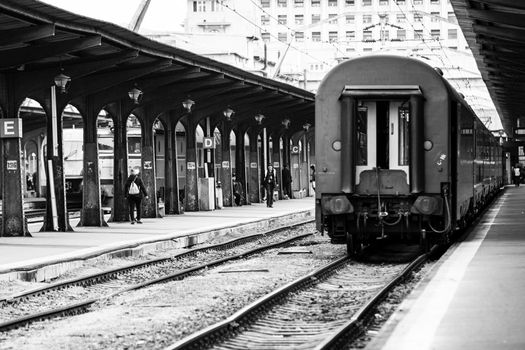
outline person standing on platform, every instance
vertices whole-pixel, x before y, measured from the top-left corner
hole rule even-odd
[[[292,180],[291,173],[287,165],[285,164],[282,171],[282,178],[284,197],[286,199],[291,199],[292,197],[292,193],[291,188]]]
[[[268,165],[268,169],[263,182],[266,190],[266,197],[267,207],[273,208],[273,195],[276,184],[276,178],[274,170],[272,165]]]
[[[135,222],[142,225],[141,218],[141,202],[143,197],[147,198],[148,196],[145,188],[143,182],[140,177],[140,168],[135,168],[131,170],[131,173],[126,182],[125,187],[125,195],[128,200],[131,224],[135,224]],[[135,207],[137,212],[136,217],[135,221],[134,211]]]
[[[315,180],[316,172],[315,165],[312,164],[310,167],[310,182],[314,191],[315,191]]]
[[[521,173],[519,163],[514,167],[514,176],[515,186],[518,187],[520,186],[521,177]]]
[[[232,179],[233,183],[233,187],[234,201],[237,206],[241,206],[242,194],[242,186],[240,182],[237,179],[235,175],[233,175]]]

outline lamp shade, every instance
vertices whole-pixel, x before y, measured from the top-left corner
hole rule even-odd
[[[311,126],[311,125],[310,123],[307,123],[303,124],[303,129],[306,131],[308,131]]]
[[[234,110],[233,110],[228,106],[223,112],[223,114],[226,118],[227,120],[231,120],[232,115],[235,113]]]
[[[56,76],[55,76],[54,80],[55,84],[58,88],[60,88],[61,93],[65,93],[66,91],[67,84],[71,81],[71,78],[63,73],[62,71],[61,73]]]
[[[129,91],[128,92],[128,96],[132,99],[135,104],[138,104],[140,99],[143,94],[143,92],[135,86]]]
[[[257,122],[260,126],[262,122],[262,121],[265,117],[265,116],[259,113],[260,114],[255,115],[254,118]]]
[[[195,103],[194,101],[189,98],[186,98],[182,103],[183,107],[189,112],[190,112],[192,107]]]
[[[282,125],[287,129],[288,129],[291,122],[291,120],[287,118],[286,118],[282,120]]]

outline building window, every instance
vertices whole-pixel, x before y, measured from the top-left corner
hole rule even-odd
[[[399,118],[398,120],[399,124],[399,166],[405,166],[409,165],[409,120],[410,122],[409,109],[406,107],[400,107],[398,112]]]
[[[423,0],[413,0],[413,4],[416,5],[421,5],[423,4]]]
[[[431,37],[436,40],[439,40],[440,38],[440,30],[438,29],[432,29],[431,32]]]
[[[270,0],[261,0],[261,6],[264,8],[269,8],[270,6]]]
[[[329,42],[337,42],[338,40],[338,32],[336,31],[330,31],[329,34]]]
[[[295,15],[295,24],[303,24],[304,22],[304,15]]]
[[[355,31],[346,31],[346,39],[349,41],[355,40]]]
[[[405,0],[396,0],[396,4],[403,5],[405,4]]]
[[[303,42],[304,40],[304,32],[295,32],[295,38],[297,42]]]
[[[396,21],[399,23],[404,23],[406,20],[406,16],[403,12],[402,14],[397,14],[396,17]]]
[[[277,3],[278,7],[287,7],[287,0],[277,0]]]
[[[318,14],[313,14],[312,17],[312,24],[317,23],[320,21],[320,15]]]
[[[440,20],[440,13],[438,12],[432,12],[430,13],[431,17],[431,22],[439,22]]]
[[[368,111],[367,107],[362,106],[358,108],[356,124],[357,145],[356,160],[356,165],[367,165],[367,129]]]
[[[379,5],[381,6],[385,6],[389,4],[389,0],[379,0]]]
[[[304,7],[304,0],[294,0],[294,6],[297,7]]]
[[[362,6],[370,6],[372,5],[372,1],[370,0],[362,0]]]
[[[433,5],[438,5],[440,4],[440,0],[430,0],[430,4]]]
[[[402,29],[398,29],[397,32],[397,39],[401,41],[407,40],[406,39],[406,30]]]
[[[205,0],[202,0],[198,1],[193,1],[193,12],[206,12],[206,2]]]
[[[380,36],[382,41],[386,41],[390,40],[389,37],[389,31],[387,30],[381,30],[380,32]]]
[[[261,32],[261,37],[263,41],[268,42],[269,42],[271,38],[270,33],[266,32],[262,33]]]
[[[448,29],[448,39],[457,39],[457,29]]]
[[[262,16],[261,17],[261,25],[269,25],[270,23],[270,17],[265,15],[264,15]]]
[[[353,15],[346,15],[346,24],[354,24],[355,22],[355,16]]]
[[[422,40],[423,38],[423,30],[415,30],[414,33],[414,39],[418,40]]]
[[[414,22],[422,22],[422,15],[419,13],[414,13]]]
[[[372,15],[363,15],[363,23],[371,23],[372,21]]]
[[[320,42],[321,40],[321,33],[319,32],[312,32],[312,41],[315,42]]]
[[[328,19],[329,17],[329,23],[336,24],[337,24],[338,21],[337,14],[329,14]]]
[[[363,41],[371,41],[373,40],[372,35],[372,31],[368,30],[363,30]]]
[[[337,7],[338,5],[338,0],[328,0],[328,6],[331,7]]]
[[[278,15],[278,24],[285,25],[287,24],[287,15]]]
[[[371,52],[372,50],[372,48],[370,47],[366,47],[368,48],[363,48],[363,52]]]
[[[453,23],[457,24],[457,19],[454,13],[455,12],[448,12],[447,15],[448,22],[449,21]]]
[[[345,0],[345,6],[354,6],[355,2],[355,0]]]
[[[278,40],[283,42],[287,42],[287,33],[285,32],[281,32],[279,33],[278,34]]]
[[[314,7],[320,7],[320,0],[311,0],[311,6]]]

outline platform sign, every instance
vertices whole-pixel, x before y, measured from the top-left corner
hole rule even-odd
[[[291,151],[291,153],[295,154],[299,153],[299,146],[292,146]]]
[[[298,169],[299,168],[299,164],[297,163],[293,163],[293,169]]]
[[[0,119],[0,138],[20,138],[23,136],[22,129],[22,122],[21,118],[12,118],[8,119]]]
[[[279,168],[280,167],[280,163],[278,162],[274,162],[273,164],[273,168]]]
[[[257,163],[255,162],[251,162],[250,164],[250,168],[253,168],[251,169],[257,168]]]
[[[143,168],[146,169],[152,169],[152,161],[144,161],[144,163]]]
[[[213,137],[204,137],[203,140],[203,148],[206,149],[214,149],[215,147],[215,138]]]
[[[223,161],[222,164],[222,168],[227,169],[231,166],[230,165],[229,161]]]
[[[7,170],[17,170],[18,166],[17,165],[17,161],[15,160],[7,160]]]
[[[187,169],[190,170],[195,170],[196,168],[195,162],[187,162]]]

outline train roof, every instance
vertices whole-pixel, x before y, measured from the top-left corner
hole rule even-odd
[[[413,58],[394,55],[369,55],[348,60],[341,63],[335,67],[323,78],[316,95],[316,102],[320,96],[322,96],[326,87],[333,79],[340,79],[343,70],[347,69],[348,66],[353,65],[361,66],[368,65],[372,66],[376,65],[392,67],[392,69],[408,65],[415,67],[427,72],[438,81],[440,81],[449,96],[463,105],[471,113],[479,119],[474,111],[464,98],[463,94],[457,92],[451,84],[444,78],[443,73],[439,68],[435,68],[422,61]],[[379,84],[375,85],[369,84],[357,84],[350,80],[342,89],[341,95],[350,94],[355,96],[364,95],[368,92],[377,95],[381,95],[382,90],[386,96],[388,90],[388,96],[417,94],[421,93],[420,86],[411,84],[404,85],[393,81],[392,84]],[[358,93],[357,89],[361,90]],[[488,130],[481,122],[484,127]]]

